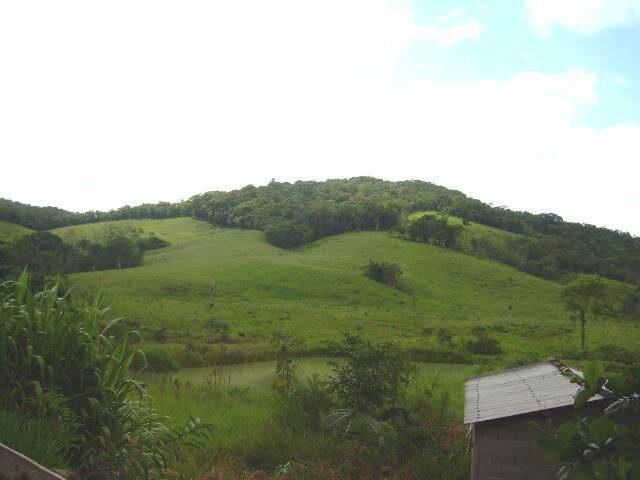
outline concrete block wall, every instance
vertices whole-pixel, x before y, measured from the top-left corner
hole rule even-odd
[[[471,480],[553,480],[559,465],[556,461],[547,458],[538,453],[536,443],[540,434],[528,423],[532,420],[543,420],[538,416],[519,416],[478,423],[474,425],[472,465]],[[563,422],[565,416],[561,414]]]

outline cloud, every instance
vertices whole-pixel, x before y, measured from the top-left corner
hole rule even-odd
[[[620,25],[628,25],[640,22],[640,0],[525,0],[526,5],[530,13],[534,26],[544,33],[548,34],[553,26],[557,26],[583,34],[593,34],[603,29]]]
[[[158,0],[110,2],[108,6],[87,2],[41,2],[35,9],[17,1],[0,3],[0,45],[0,62],[5,73],[0,78],[0,196],[38,204],[52,204],[75,210],[104,209],[150,201],[175,200],[205,191],[285,180],[371,175],[392,179],[421,178],[461,190],[487,201],[535,211],[553,211],[572,219],[640,232],[636,211],[639,207],[637,148],[640,126],[632,124],[597,130],[579,126],[580,113],[596,103],[597,74],[574,68],[552,74],[528,72],[502,79],[448,82],[425,78],[399,81],[395,73],[408,61],[409,48],[421,39],[419,25],[407,3],[370,0],[359,2],[269,2],[257,1],[176,3]]]
[[[468,21],[456,25],[440,26],[442,25],[425,26],[417,28],[417,37],[435,41],[437,44],[447,46],[455,44],[465,40],[477,40],[480,36],[482,32],[482,27],[480,23],[476,21]]]
[[[464,12],[461,8],[457,8],[442,14],[437,17],[436,19],[438,22],[445,23],[456,19],[462,16]]]

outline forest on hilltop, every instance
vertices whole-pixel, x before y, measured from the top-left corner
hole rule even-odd
[[[535,214],[493,206],[467,196],[463,193],[427,182],[414,180],[393,182],[367,177],[323,181],[271,182],[265,186],[257,187],[250,185],[238,190],[207,192],[175,204],[164,202],[131,207],[127,206],[112,211],[75,213],[52,207],[36,207],[0,198],[0,219],[37,230],[45,230],[63,226],[112,220],[149,218],[153,219],[191,216],[221,227],[264,230],[268,242],[283,248],[294,248],[324,237],[349,231],[406,229],[409,213],[421,211],[431,211],[519,234],[522,238],[509,244],[510,252],[489,252],[487,256],[512,265],[529,273],[546,278],[558,279],[567,273],[597,273],[603,276],[636,284],[640,283],[640,238],[621,232],[579,223],[566,222],[559,216],[551,213]]]

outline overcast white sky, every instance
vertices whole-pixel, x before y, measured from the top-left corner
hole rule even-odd
[[[500,6],[505,2],[428,2],[393,0],[187,1],[38,1],[0,2],[0,196],[38,205],[53,205],[72,210],[108,209],[145,202],[174,201],[205,191],[265,184],[272,178],[288,181],[370,175],[392,180],[421,179],[454,188],[485,201],[534,212],[551,211],[574,220],[640,233],[639,145],[640,118],[634,116],[638,78],[623,69],[625,57],[605,64],[610,52],[638,37],[639,1],[623,0],[568,2],[526,0],[511,14]],[[550,54],[569,42],[576,42],[572,52],[594,52],[594,56]],[[628,62],[638,62],[637,50],[629,47]],[[517,26],[522,36],[510,36]]]

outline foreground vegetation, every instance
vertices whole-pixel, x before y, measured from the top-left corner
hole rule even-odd
[[[185,429],[173,429],[166,425],[163,418],[155,413],[141,385],[130,378],[129,369],[133,359],[139,352],[129,347],[131,333],[125,333],[119,338],[111,336],[110,329],[117,325],[115,320],[107,322],[98,302],[90,305],[75,305],[66,298],[58,296],[57,286],[53,286],[35,294],[30,291],[28,274],[23,274],[16,283],[10,282],[0,285],[0,415],[4,429],[2,441],[17,441],[11,415],[24,418],[20,423],[26,434],[26,439],[46,442],[38,455],[42,461],[56,463],[63,461],[71,466],[81,478],[147,478],[164,475],[168,456],[191,436],[200,434],[206,428],[197,421],[191,421]],[[54,448],[55,457],[46,456]],[[14,446],[20,448],[19,440]]]
[[[577,478],[591,480],[632,480],[640,478],[640,362],[619,372],[606,372],[602,362],[591,362],[585,366],[583,375],[567,373],[571,380],[582,387],[575,399],[575,406],[580,414],[573,421],[569,421],[557,427],[547,422],[542,432],[545,436],[539,442],[540,450],[549,456],[557,458],[564,464],[558,472],[557,479],[562,480]],[[580,408],[597,395],[602,399],[590,411],[584,412]]]
[[[450,408],[448,391],[432,378],[426,388],[414,381],[414,368],[405,353],[392,343],[375,345],[348,334],[342,344],[345,360],[330,366],[332,374],[323,379],[317,376],[306,380],[296,375],[295,359],[286,347],[273,376],[276,388],[259,391],[231,387],[222,375],[212,376],[197,385],[160,377],[145,377],[157,400],[153,402],[140,382],[131,378],[130,367],[138,352],[130,343],[132,333],[117,330],[117,320],[111,320],[99,304],[76,304],[67,297],[58,297],[55,286],[33,295],[25,273],[17,283],[4,283],[0,291],[0,440],[52,467],[68,466],[81,478],[165,478],[180,475],[190,478],[254,478],[260,469],[260,478],[306,479],[319,478],[413,479],[424,478],[461,479],[469,474],[463,432],[456,427],[456,416]],[[192,419],[199,412],[221,430],[211,435],[211,424]],[[158,415],[153,404],[172,417]]]

